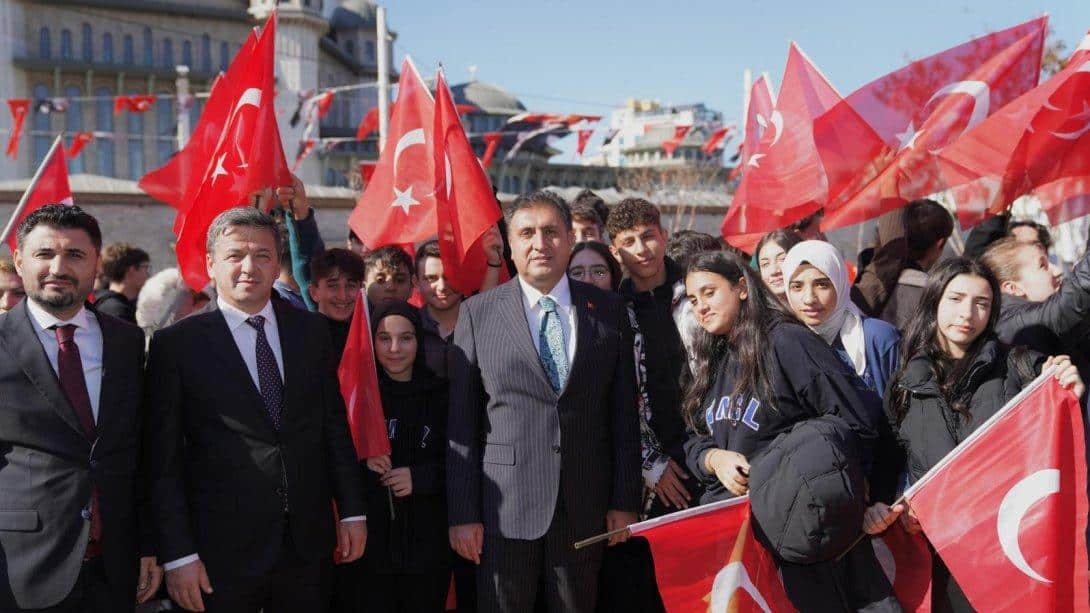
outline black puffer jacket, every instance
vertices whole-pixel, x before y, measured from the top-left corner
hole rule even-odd
[[[1021,347],[1011,348],[992,338],[987,340],[968,371],[963,389],[972,390],[968,403],[971,420],[967,421],[952,409],[942,394],[928,359],[920,355],[909,361],[903,375],[893,384],[910,392],[909,406],[899,424],[890,404],[893,393],[887,393],[886,402],[894,432],[906,457],[908,473],[911,481],[917,480],[985,421],[1000,409],[1039,373],[1045,357],[1038,353]]]

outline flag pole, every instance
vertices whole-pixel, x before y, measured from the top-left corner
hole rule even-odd
[[[11,217],[1,233],[0,231],[0,243],[4,243],[14,229],[20,218],[22,212],[26,206],[33,189],[37,184],[47,164],[57,149],[63,145],[63,136],[58,134],[42,162],[37,169],[20,200],[13,212]]]

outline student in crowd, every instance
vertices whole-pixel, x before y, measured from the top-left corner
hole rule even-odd
[[[723,247],[721,240],[709,234],[692,230],[678,230],[668,238],[665,251],[667,257],[672,260],[683,269],[687,267],[689,259],[694,255],[700,252],[718,250]]]
[[[349,230],[348,236],[346,242],[346,247],[347,249],[356,253],[362,257],[367,255],[369,250],[360,238],[353,230]]]
[[[416,253],[416,280],[417,288],[425,303],[421,310],[422,327],[426,332],[434,334],[445,341],[449,341],[453,334],[463,296],[447,282],[437,240],[433,239],[422,243]]]
[[[605,242],[606,238],[604,227],[609,210],[600,196],[589,190],[585,189],[578,193],[571,204],[572,223],[576,242],[594,241]]]
[[[364,256],[365,272],[364,282],[368,299],[373,310],[387,302],[400,301],[408,301],[412,293],[413,283],[413,264],[411,256],[397,245],[387,245],[369,252]]]
[[[364,270],[363,259],[352,251],[339,248],[330,248],[310,261],[310,283],[308,288],[311,298],[317,306],[318,312],[328,324],[335,354],[339,358],[343,353],[347,340],[357,298],[363,286]]]
[[[142,288],[150,276],[150,256],[143,250],[124,243],[117,243],[106,246],[103,250],[100,267],[104,288],[95,292],[95,304],[97,310],[131,323],[136,323],[135,312],[137,299]]]
[[[273,286],[275,294],[295,308],[306,309],[306,304],[303,298],[301,285],[308,285],[308,279],[296,279],[284,216],[290,212],[295,223],[298,252],[295,257],[301,258],[304,272],[309,272],[309,262],[313,256],[324,251],[325,247],[319,232],[314,209],[306,195],[303,183],[299,178],[293,176],[293,184],[274,189],[269,188],[251,197],[262,203],[267,199],[273,199],[272,213],[277,220],[281,235],[280,273]]]
[[[952,258],[939,263],[932,271],[918,308],[905,331],[901,367],[895,375],[885,404],[906,458],[910,483],[923,475],[1036,377],[1044,365],[1057,364],[1056,379],[1081,397],[1085,386],[1067,356],[1048,358],[1023,347],[1009,348],[994,336],[1001,298],[998,280],[986,266],[965,258]],[[938,555],[933,556],[932,597],[935,610],[972,611],[971,606]],[[883,531],[907,508],[902,504],[891,508],[879,504],[868,512],[865,522],[866,531],[874,535]],[[902,517],[906,528],[912,533],[920,530],[910,511]]]
[[[368,459],[366,477],[369,538],[364,555],[366,610],[379,613],[409,611],[442,611],[450,582],[452,555],[448,539],[445,483],[446,431],[449,385],[426,366],[420,337],[422,333],[419,310],[403,301],[392,301],[379,306],[374,314],[372,328],[382,402],[392,454]]]
[[[141,290],[136,302],[136,324],[144,330],[145,335],[149,340],[154,333],[204,308],[209,302],[209,297],[202,292],[195,292],[188,287],[178,268],[173,267],[161,271],[150,277]]]
[[[1046,252],[1052,247],[1053,243],[1048,227],[1031,220],[1023,219],[1013,220],[1009,211],[988,218],[979,224],[973,227],[966,238],[963,256],[976,259],[983,255],[990,245],[1003,238],[1012,237],[1022,242],[1037,243],[1044,247]]]
[[[609,247],[599,241],[578,242],[573,246],[568,270],[569,278],[591,284],[605,291],[617,292],[623,276],[620,266],[610,252]]]
[[[782,264],[788,251],[802,240],[797,233],[790,230],[777,230],[767,234],[758,242],[755,252],[757,268],[763,281],[771,291],[782,303],[787,304],[786,287],[782,270]]]
[[[954,228],[953,218],[943,206],[933,200],[923,199],[910,202],[901,210],[892,212],[880,220],[880,239],[884,242],[875,250],[874,259],[860,273],[853,289],[853,299],[864,313],[884,320],[903,331],[913,313],[928,279],[928,271],[939,259]]]
[[[811,419],[834,417],[858,438],[862,463],[870,457],[880,418],[881,406],[862,395],[852,375],[823,340],[800,323],[772,294],[741,257],[725,251],[700,254],[690,264],[686,278],[686,292],[703,331],[697,341],[696,368],[689,380],[682,409],[694,433],[686,444],[689,468],[707,488],[702,503],[748,494],[750,465],[757,463],[776,437]],[[789,597],[801,610],[853,610],[890,603],[889,586],[879,582],[852,580],[865,563],[873,579],[876,562],[869,547],[855,547],[845,561],[806,565],[779,563]]]
[[[12,260],[7,258],[0,258],[0,314],[9,311],[15,307],[26,295],[22,280],[18,274]]]

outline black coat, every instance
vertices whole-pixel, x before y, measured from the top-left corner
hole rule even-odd
[[[380,389],[391,448],[392,468],[410,467],[413,492],[405,498],[392,497],[393,517],[389,489],[381,484],[379,476],[371,470],[365,470],[369,532],[364,559],[367,566],[379,573],[420,572],[451,566],[451,556],[448,537],[445,483],[447,439],[446,425],[449,400],[447,382],[418,367],[411,382],[396,382],[380,374]]]
[[[102,528],[103,561],[113,610],[133,610],[140,551],[152,556],[151,537],[139,538],[141,489],[139,469],[144,334],[138,327],[101,313],[95,313],[103,338],[103,369],[97,426],[98,440],[93,447],[85,436],[41,344],[25,300],[0,318],[0,610],[50,607],[68,595],[77,579],[88,540],[89,523],[80,513],[90,499],[93,485],[98,488]]]

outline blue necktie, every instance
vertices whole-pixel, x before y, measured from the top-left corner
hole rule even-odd
[[[558,392],[563,388],[569,373],[569,366],[562,328],[556,302],[548,296],[543,296],[538,303],[544,313],[539,332],[539,355],[554,391]]]

